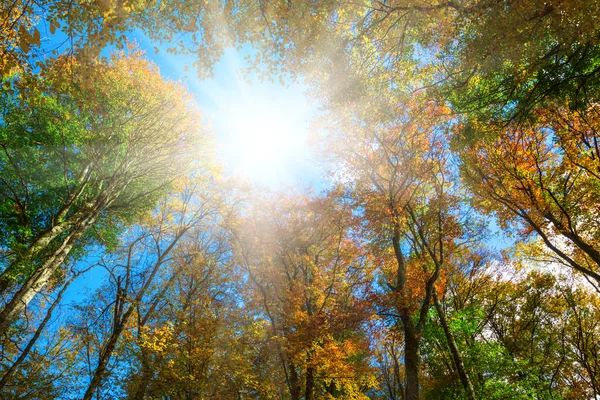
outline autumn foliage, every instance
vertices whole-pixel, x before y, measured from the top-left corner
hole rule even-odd
[[[0,397],[8,399],[361,399],[600,399],[600,4],[599,0],[489,0],[274,1],[17,0],[0,2]],[[269,189],[234,178],[213,154],[213,139],[204,125],[190,84],[166,79],[162,50],[178,65],[183,55],[199,78],[208,78],[231,46],[245,55],[244,78],[302,84],[316,105],[312,138],[318,160],[327,171],[313,188]]]

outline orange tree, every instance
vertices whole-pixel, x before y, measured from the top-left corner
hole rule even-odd
[[[585,110],[574,112],[559,106],[550,106],[537,109],[533,118],[526,123],[506,126],[494,123],[476,129],[486,130],[489,134],[478,140],[469,140],[469,129],[460,125],[456,129],[464,140],[461,145],[463,175],[475,194],[475,203],[483,211],[495,215],[504,227],[519,226],[525,239],[534,232],[553,253],[554,260],[581,273],[600,291],[600,250],[597,244],[600,239],[598,208],[600,201],[600,155],[598,143],[599,109],[596,104]]]
[[[368,350],[368,340],[362,327],[369,313],[370,302],[367,297],[370,283],[370,266],[363,249],[352,233],[355,218],[347,205],[333,194],[323,197],[297,196],[293,198],[282,195],[267,199],[257,204],[239,224],[236,233],[238,240],[237,256],[248,278],[247,305],[257,321],[263,321],[261,346],[270,353],[269,358],[276,358],[275,365],[280,371],[273,374],[274,394],[287,392],[292,399],[314,399],[326,396],[340,398],[366,398],[366,393],[375,383],[366,354]]]
[[[365,235],[370,238],[373,254],[379,262],[386,290],[381,300],[382,315],[391,317],[404,334],[404,365],[406,373],[406,395],[410,400],[419,398],[420,346],[431,303],[438,305],[438,293],[443,294],[446,274],[452,254],[459,251],[472,234],[460,194],[460,187],[456,179],[456,168],[452,164],[445,135],[450,119],[449,110],[422,96],[414,96],[405,107],[398,107],[396,117],[387,124],[368,122],[346,122],[331,131],[330,148],[341,168],[341,175],[351,190],[351,195],[363,210]],[[467,393],[473,398],[474,392],[449,329],[447,333],[448,344],[453,348],[453,359]],[[349,129],[353,129],[354,141],[338,140]],[[441,315],[443,309],[436,307]]]

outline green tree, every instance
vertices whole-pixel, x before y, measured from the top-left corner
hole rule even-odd
[[[99,63],[91,67],[83,66],[66,57],[53,61],[34,86],[23,85],[29,102],[24,106],[5,95],[0,137],[1,156],[0,207],[3,217],[0,223],[5,233],[2,238],[3,255],[2,259],[1,288],[11,296],[0,314],[0,332],[5,333],[13,321],[18,318],[29,302],[48,282],[76,247],[94,238],[90,227],[100,228],[100,239],[114,237],[116,229],[137,213],[151,208],[159,190],[188,172],[193,160],[205,150],[198,115],[181,85],[162,80],[156,67],[145,60],[139,52],[131,50],[132,54],[115,53],[109,63]]]

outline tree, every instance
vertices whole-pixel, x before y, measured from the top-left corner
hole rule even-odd
[[[6,305],[0,313],[0,332],[5,333],[12,322],[19,317],[29,302],[59,269],[72,250],[95,239],[90,227],[101,228],[100,240],[116,236],[114,232],[136,213],[149,209],[160,189],[169,186],[173,180],[187,173],[194,155],[202,154],[199,117],[181,86],[161,79],[157,69],[144,59],[138,51],[132,50],[132,54],[115,53],[110,62],[97,64],[90,68],[65,57],[51,63],[40,82],[33,87],[23,86],[29,102],[23,107],[6,94],[0,137],[2,176],[0,202],[3,218],[0,225],[6,234],[1,240],[5,251],[2,258],[1,289],[12,292]]]
[[[401,325],[404,336],[404,357],[406,377],[406,399],[419,399],[420,348],[431,301],[437,303],[437,291],[442,291],[445,283],[437,281],[446,273],[450,257],[471,239],[469,220],[461,210],[461,202],[444,136],[449,113],[447,109],[423,97],[416,97],[404,109],[398,110],[399,116],[387,124],[371,124],[365,122],[350,126],[355,129],[357,140],[352,142],[336,140],[335,130],[331,140],[339,162],[353,179],[352,195],[364,210],[366,234],[371,238],[373,251],[381,261],[383,278],[388,291],[382,298],[382,313]],[[473,388],[464,369],[450,331],[446,330],[449,343],[453,350],[454,360],[467,392],[474,398]],[[442,308],[436,307],[441,316],[443,324]]]
[[[563,107],[554,106],[536,110],[535,119],[526,124],[511,125],[507,127],[490,124],[490,134],[487,138],[476,141],[465,140],[465,149],[461,150],[463,175],[476,197],[474,202],[483,211],[496,216],[503,227],[520,226],[522,237],[526,240],[534,232],[554,255],[554,260],[583,274],[596,289],[600,291],[600,251],[596,244],[599,238],[597,207],[600,202],[598,195],[600,189],[598,138],[598,107],[594,105],[584,111],[570,111]],[[469,130],[458,126],[458,132],[468,139]]]
[[[353,217],[347,205],[337,199],[334,192],[323,198],[302,196],[298,200],[282,195],[257,203],[235,231],[237,242],[236,254],[250,284],[246,302],[253,311],[251,316],[265,322],[265,346],[279,365],[279,374],[284,382],[274,382],[279,388],[279,396],[308,400],[327,396],[335,398],[367,398],[365,393],[374,383],[365,353],[368,343],[361,326],[366,319],[369,306],[368,297],[370,268],[359,242],[352,234]]]
[[[449,85],[447,94],[461,111],[467,111],[469,118],[485,120],[491,116],[499,120],[517,122],[526,121],[531,112],[549,103],[556,102],[567,105],[574,110],[582,110],[590,106],[598,98],[597,87],[600,69],[596,58],[599,50],[598,23],[594,17],[600,5],[597,1],[581,1],[577,0],[562,2],[526,1],[518,0],[505,4],[497,2],[476,2],[467,5],[461,12],[465,21],[461,33],[454,36],[461,41],[449,49],[448,64],[455,64],[457,72],[455,84]]]
[[[28,56],[32,51],[31,47],[40,46],[40,31],[34,28],[35,20],[32,10],[35,6],[27,1],[3,1],[0,5],[0,32],[2,39],[0,42],[0,80],[5,85],[5,79],[10,77],[22,70]]]
[[[405,385],[406,379],[403,367],[402,354],[403,345],[402,334],[397,330],[390,330],[386,324],[378,324],[372,334],[372,351],[374,360],[374,364],[377,369],[377,374],[380,390],[379,397],[373,397],[394,400],[400,400],[405,398]]]
[[[0,380],[0,391],[4,388],[11,379],[12,375],[18,370],[30,354],[42,334],[47,325],[51,320],[54,311],[61,301],[65,292],[73,281],[80,275],[88,271],[91,267],[80,271],[74,272],[66,281],[58,292],[56,297],[46,311],[45,316],[39,324],[34,333],[28,341],[26,345],[18,354],[18,355],[10,365],[4,372]]]
[[[47,290],[38,300],[36,306],[29,309],[24,321],[15,328],[15,332],[10,339],[4,339],[1,344],[2,352],[0,358],[0,391],[5,398],[31,398],[50,399],[59,397],[64,390],[64,385],[69,385],[74,383],[72,372],[77,360],[78,349],[72,332],[64,328],[63,320],[65,313],[61,311],[63,296],[74,279],[91,268],[89,267],[79,271],[71,270],[68,278],[53,298],[51,293],[56,290]]]
[[[241,307],[236,304],[238,290],[232,266],[229,259],[229,242],[213,227],[209,230],[195,230],[176,251],[169,271],[157,282],[160,292],[149,301],[138,306],[136,327],[124,333],[123,340],[131,342],[129,361],[131,365],[127,385],[128,398],[141,399],[166,395],[172,398],[196,398],[202,396],[218,398],[240,398],[261,393],[252,370],[252,358],[255,351],[249,343],[252,338],[246,333],[248,321],[244,319]]]
[[[472,372],[473,383],[480,395],[490,399],[534,397],[544,399],[567,399],[593,396],[593,385],[588,377],[595,376],[593,356],[586,363],[583,359],[590,356],[589,345],[596,342],[597,326],[592,322],[598,296],[585,287],[584,283],[570,276],[551,274],[553,267],[528,256],[507,253],[501,258],[492,258],[484,249],[467,255],[449,275],[446,295],[443,300],[449,325],[463,350],[463,358],[466,368]],[[445,343],[445,334],[432,317],[424,339],[423,352],[427,378],[423,385],[426,398],[460,398],[460,389],[455,379],[450,355]],[[584,341],[587,350],[583,352],[577,349]],[[581,324],[574,321],[582,317]]]
[[[80,330],[87,333],[82,337],[89,336],[89,331],[96,331],[100,345],[95,356],[96,363],[92,368],[89,384],[82,398],[91,399],[105,378],[109,365],[124,332],[133,322],[135,316],[142,320],[151,318],[174,280],[184,270],[176,270],[172,278],[163,283],[162,287],[155,288],[160,273],[171,261],[173,254],[190,231],[206,229],[203,225],[209,223],[216,212],[216,204],[208,199],[202,192],[210,186],[200,181],[183,187],[178,197],[168,192],[153,216],[142,222],[131,233],[132,237],[128,244],[122,248],[117,257],[114,268],[110,269],[110,282],[98,293],[98,297],[108,303],[97,319],[104,318],[104,325],[97,323],[95,327],[88,320]],[[98,308],[92,305],[91,309],[95,312]],[[105,313],[109,308],[113,312],[109,314]],[[150,295],[156,296],[147,300]]]

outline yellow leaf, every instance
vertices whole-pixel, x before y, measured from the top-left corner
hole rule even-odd
[[[111,7],[110,2],[110,0],[97,0],[97,2],[96,2],[100,10],[103,14],[109,11]]]
[[[37,45],[38,46],[40,46],[40,43],[41,39],[39,30],[37,29],[38,28],[34,29],[33,39],[33,43]]]
[[[24,53],[28,53],[29,51],[30,45],[27,39],[23,37],[22,37],[19,43],[19,46]]]

